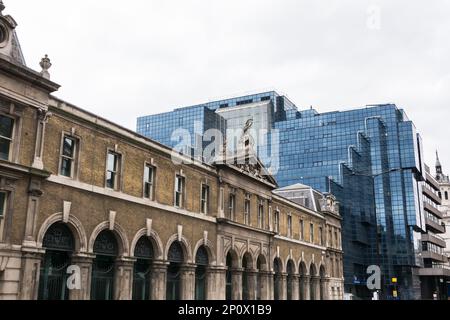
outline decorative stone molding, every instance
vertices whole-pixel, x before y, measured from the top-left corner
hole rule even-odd
[[[113,231],[115,226],[115,221],[117,213],[114,211],[109,211],[109,230]]]
[[[115,223],[113,232],[116,234],[118,242],[120,249],[120,254],[123,256],[129,256],[129,242],[124,229],[117,223]],[[95,241],[97,237],[101,232],[105,230],[109,230],[110,225],[110,221],[105,221],[96,226],[89,239],[89,243],[88,250],[89,253],[93,253],[93,249]]]
[[[153,220],[151,219],[147,219],[146,222],[146,228],[147,226],[146,230],[147,236],[150,237],[152,232],[152,228]]]
[[[87,252],[88,244],[86,233],[84,228],[81,222],[78,218],[73,215],[69,215],[68,221],[66,223],[71,230],[74,236],[75,242],[75,250],[78,252]],[[37,237],[37,246],[41,248],[45,234],[52,225],[57,222],[63,222],[63,213],[55,213],[46,219],[39,230]]]
[[[69,222],[71,207],[71,202],[65,201],[63,203],[63,222],[67,224]]]
[[[146,236],[150,239],[153,245],[154,253],[154,259],[163,260],[164,249],[163,244],[158,233],[154,230],[150,230],[150,233],[148,228],[144,228],[140,230],[139,230],[134,237],[131,243],[130,252],[130,256],[134,258],[134,253],[136,245],[140,238]]]

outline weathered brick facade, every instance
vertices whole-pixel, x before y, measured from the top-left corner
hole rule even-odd
[[[106,231],[113,235],[117,244],[111,283],[112,299],[135,299],[137,269],[136,244],[143,237],[150,240],[152,256],[149,260],[150,269],[144,280],[149,282],[147,299],[166,299],[166,294],[183,299],[226,299],[228,287],[232,299],[342,299],[343,289],[341,244],[327,231],[333,229],[340,234],[341,220],[338,214],[324,206],[323,211],[315,212],[274,194],[275,184],[242,171],[234,165],[209,165],[185,159],[188,163],[176,166],[171,159],[171,150],[128,130],[52,96],[59,86],[48,79],[45,72],[37,73],[11,57],[9,51],[0,49],[0,116],[14,120],[8,158],[0,161],[0,192],[6,195],[4,212],[0,217],[0,299],[23,299],[52,298],[55,290],[47,288],[56,280],[46,266],[53,263],[50,252],[59,257],[59,251],[45,245],[49,231],[55,225],[66,225],[73,238],[73,248],[64,252],[70,265],[77,265],[81,270],[80,287],[61,294],[64,299],[91,299],[94,286],[97,297],[103,294],[93,281],[97,276],[93,270],[98,255],[94,249],[98,234]],[[70,177],[64,176],[61,171],[63,136],[72,138],[75,144]],[[107,156],[109,151],[120,156],[115,188],[107,188]],[[144,196],[144,169],[147,164],[154,168],[152,200]],[[175,175],[183,176],[185,182],[181,209],[175,206]],[[205,281],[199,284],[197,253],[205,249],[208,263],[205,269]],[[202,183],[209,187],[207,213],[201,213]],[[170,261],[172,243],[180,244],[182,262]],[[246,194],[250,201],[250,223],[244,224],[244,206]],[[178,278],[173,279],[174,291],[167,290],[171,268],[178,268]],[[235,195],[234,217],[229,216],[231,192]],[[300,236],[300,220],[304,220],[304,235]],[[7,26],[8,18],[0,15],[0,22]],[[279,230],[274,224],[276,212],[279,216]],[[258,221],[258,212],[262,204],[262,222]],[[291,231],[288,230],[288,216],[292,216]],[[314,238],[310,237],[310,224],[314,226]],[[201,293],[197,293],[199,285],[205,285]],[[53,244],[58,245],[54,235]],[[319,227],[323,231],[320,239]]]

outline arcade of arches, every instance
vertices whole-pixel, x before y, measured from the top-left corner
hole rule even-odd
[[[161,241],[154,235],[137,235],[131,256],[125,257],[127,251],[121,233],[114,230],[104,229],[96,234],[91,254],[77,252],[77,236],[69,225],[62,222],[56,222],[49,227],[45,233],[42,246],[45,251],[41,258],[38,299],[45,300],[89,299],[96,300],[128,299],[139,300],[199,300],[216,299],[239,300],[317,300],[340,299],[341,287],[331,288],[333,278],[327,275],[327,267],[324,261],[314,262],[298,261],[292,258],[286,259],[277,256],[270,258],[263,252],[254,253],[246,251],[239,255],[239,249],[229,248],[222,258],[223,266],[215,264],[215,251],[207,241],[200,241],[191,255],[189,240],[174,236],[162,253],[160,247]],[[81,274],[81,289],[69,290],[66,284],[70,275],[66,271],[70,265],[82,265],[90,276]],[[338,275],[335,279],[339,281],[342,275]]]

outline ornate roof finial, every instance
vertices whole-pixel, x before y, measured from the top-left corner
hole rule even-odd
[[[50,74],[48,71],[52,65],[50,59],[49,60],[47,53],[44,58],[43,57],[40,63],[40,67],[41,65],[42,70],[40,73],[44,78],[49,79],[50,79]]]
[[[4,5],[2,0],[0,0],[0,15],[2,15],[2,11],[5,9],[5,5]]]

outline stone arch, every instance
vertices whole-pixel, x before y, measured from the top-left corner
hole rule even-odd
[[[269,265],[267,257],[264,254],[260,253],[257,257],[256,268],[257,266],[257,269],[260,264],[263,268],[260,270],[258,271],[269,271]]]
[[[253,269],[255,265],[254,258],[252,254],[248,251],[247,251],[242,255],[241,260],[241,266],[245,265],[244,264],[244,259],[247,263],[247,267],[250,269]]]
[[[293,268],[294,268],[293,270],[294,274],[298,274],[297,262],[296,264],[295,261],[290,255],[289,255],[286,259],[284,263],[284,264],[286,267],[285,271],[287,274],[288,270],[288,264],[291,263],[292,263]]]
[[[194,260],[197,254],[197,252],[201,246],[204,246],[208,254],[209,262],[210,265],[215,265],[216,263],[216,256],[214,250],[214,246],[212,242],[208,240],[200,239],[195,246],[193,253]]]
[[[327,271],[326,265],[323,263],[322,262],[319,266],[319,267],[318,271],[319,269],[318,277],[319,275],[322,279],[322,277],[324,278],[328,276]]]
[[[308,294],[309,288],[307,284],[307,278],[309,273],[308,270],[307,265],[304,260],[301,259],[298,264],[299,282],[299,299],[301,300],[305,300],[309,299],[309,295]]]
[[[75,242],[75,252],[87,252],[88,245],[87,236],[84,228],[80,220],[71,214],[67,223],[66,224],[72,232]],[[42,248],[43,240],[46,233],[50,227],[54,224],[58,222],[63,222],[63,213],[55,213],[46,219],[41,226],[38,233],[37,240],[37,244],[39,248]]]
[[[226,251],[224,251],[224,259],[225,265],[226,265],[228,254],[230,254],[232,258],[233,269],[234,268],[239,268],[241,265],[241,261],[239,256],[237,252],[234,248],[228,247]]]
[[[309,271],[309,275],[312,277],[320,275],[318,274],[318,270],[314,262],[311,262],[310,264]]]
[[[296,275],[298,274],[296,266],[296,264],[293,259],[288,259],[286,263],[286,273],[294,275]]]
[[[307,264],[304,262],[306,261],[300,260],[298,269],[298,272],[300,276],[305,276],[309,274],[308,267],[307,269]]]
[[[155,255],[155,259],[157,259],[162,260],[163,258],[163,251],[164,253],[162,241],[156,231],[152,230],[151,230],[149,238],[153,246],[153,248]],[[130,257],[134,257],[135,248],[138,241],[143,237],[147,237],[147,228],[142,228],[144,229],[139,230],[134,237],[131,243],[130,252]]]
[[[309,268],[310,282],[310,300],[316,300],[320,299],[320,280],[317,267],[315,263],[312,260]]]
[[[280,271],[281,273],[285,273],[285,264],[283,260],[284,259],[282,259],[276,255],[274,255],[272,261],[272,271],[275,271],[274,266],[275,266],[275,262],[277,259],[280,265]]]
[[[88,251],[89,253],[93,253],[94,244],[98,236],[101,232],[105,230],[109,230],[115,234],[119,248],[119,256],[130,256],[129,248],[130,248],[128,239],[125,230],[121,226],[116,223],[114,226],[114,230],[109,229],[110,224],[109,221],[104,221],[95,227],[90,237]]]
[[[186,263],[193,263],[192,249],[189,240],[182,236],[180,240],[181,246],[183,250],[184,258]],[[168,260],[168,255],[171,245],[175,242],[179,240],[178,238],[178,234],[173,234],[168,240],[166,244],[166,248],[164,254],[164,260]]]

